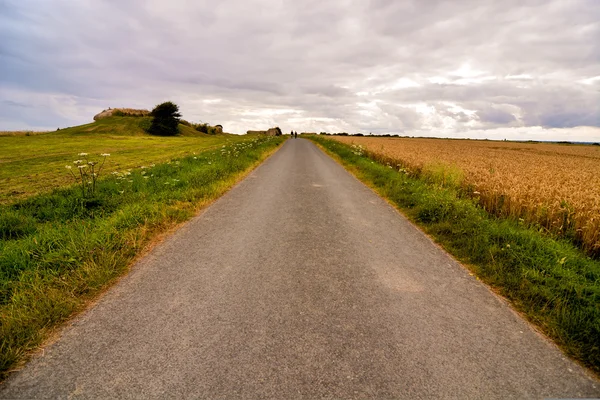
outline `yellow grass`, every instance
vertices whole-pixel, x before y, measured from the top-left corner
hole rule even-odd
[[[450,171],[458,169],[462,171],[460,186],[478,199],[484,208],[497,215],[521,219],[525,222],[537,224],[553,233],[570,237],[592,254],[600,255],[600,146],[460,140],[395,138],[341,137],[333,137],[338,141],[349,144],[361,145],[368,151],[397,163],[419,175],[425,175],[439,171],[440,165],[447,166]]]

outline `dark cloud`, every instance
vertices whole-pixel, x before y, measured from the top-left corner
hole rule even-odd
[[[592,80],[600,74],[600,2],[593,0],[439,0],[303,1],[279,0],[169,1],[99,0],[92,2],[74,2],[66,0],[0,0],[0,96],[3,124],[46,127],[87,122],[100,109],[110,106],[150,107],[168,98],[179,103],[187,120],[219,121],[236,133],[277,123],[285,130],[323,130],[395,133],[415,131],[436,133],[505,128],[599,126],[600,80]],[[39,112],[24,112],[21,103]]]

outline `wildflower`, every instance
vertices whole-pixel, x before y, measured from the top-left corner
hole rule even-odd
[[[123,194],[124,193],[124,189],[123,191],[119,191],[120,194]]]
[[[149,177],[147,176],[142,177],[145,179],[149,179]]]
[[[79,165],[78,168],[81,169],[87,168],[87,165]]]
[[[73,168],[69,165],[64,166],[67,168],[65,169],[71,169]]]
[[[478,191],[474,191],[473,193],[474,195],[478,195],[481,193]]]
[[[89,161],[88,164],[89,165],[93,166],[97,164],[97,162]]]
[[[88,155],[88,153],[79,153],[78,156],[84,157]]]
[[[103,153],[101,154],[100,155],[100,156],[105,157],[107,157],[111,155],[108,153]]]
[[[77,165],[83,163],[83,160],[76,160],[72,163]]]

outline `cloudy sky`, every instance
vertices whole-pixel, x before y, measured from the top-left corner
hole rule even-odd
[[[57,128],[90,122],[95,114],[108,107],[150,108],[166,99],[178,103],[185,119],[224,125],[226,131],[237,133],[279,125],[283,130],[379,133],[425,136],[600,141],[600,0],[218,0],[0,0],[0,130]]]

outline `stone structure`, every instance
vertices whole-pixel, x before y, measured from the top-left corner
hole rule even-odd
[[[118,108],[113,109],[109,108],[94,116],[93,118],[95,121],[115,115],[116,116],[146,116],[150,115],[150,111],[142,109]]]
[[[282,135],[281,129],[278,127],[274,127],[276,128],[270,128],[270,129],[266,131],[266,135],[269,136],[278,136]]]

